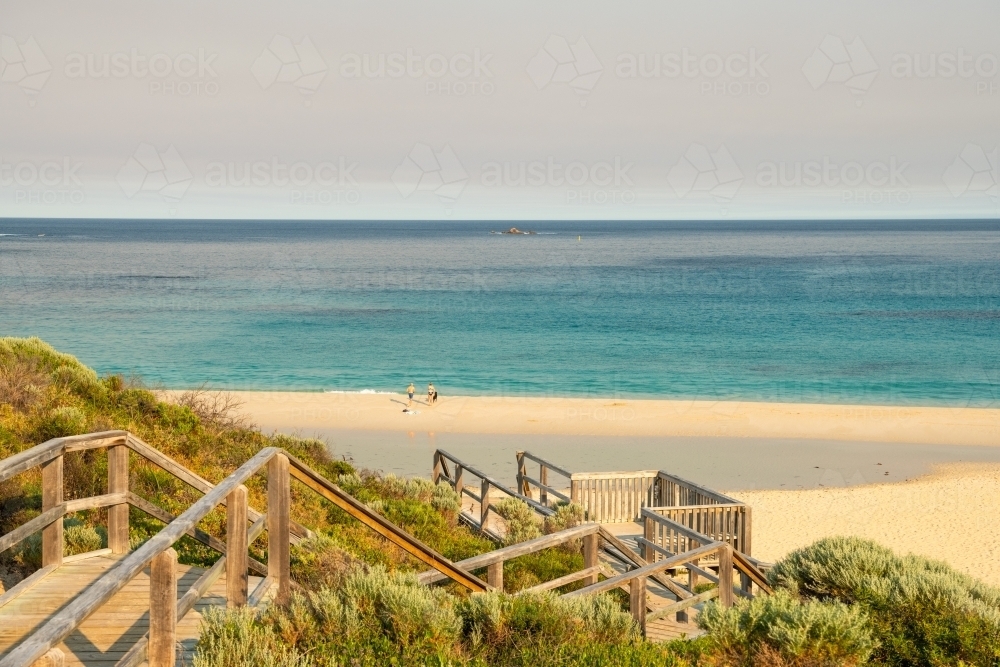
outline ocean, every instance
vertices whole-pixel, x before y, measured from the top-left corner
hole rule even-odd
[[[323,391],[402,391],[411,380],[420,390],[433,380],[441,395],[593,396],[730,399],[794,402],[997,406],[1000,398],[1000,222],[542,222],[517,224],[538,234],[518,236],[489,233],[510,226],[495,222],[388,222],[0,220],[0,336],[38,336],[103,373],[137,375],[150,386]]]

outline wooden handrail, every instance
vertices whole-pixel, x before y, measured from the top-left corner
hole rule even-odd
[[[480,569],[515,558],[547,549],[574,540],[598,533],[601,528],[595,524],[586,524],[571,528],[475,556],[455,563],[456,566],[468,571]],[[419,583],[429,584],[444,580],[446,578],[441,572],[425,571],[417,576]]]
[[[571,501],[570,497],[562,493],[562,492],[527,475],[522,475],[521,478],[523,482],[528,482],[541,489],[543,489],[567,503]]]
[[[763,591],[769,594],[774,593],[765,576],[748,557],[734,549],[733,554],[734,566],[740,571],[746,575]]]
[[[701,544],[714,541],[711,538],[686,526],[661,515],[655,513],[648,508],[644,508],[641,513],[641,517],[668,526],[673,530]]]
[[[277,585],[279,601],[288,595],[289,579],[287,554],[289,534],[287,501],[289,476],[293,476],[315,492],[334,503],[387,539],[470,590],[485,591],[489,586],[397,527],[279,448],[269,447],[260,451],[217,485],[212,485],[125,432],[114,432],[112,438],[102,434],[75,437],[69,444],[74,447],[90,447],[127,445],[158,464],[165,463],[167,470],[196,487],[207,488],[207,492],[176,519],[159,508],[127,491],[60,503],[3,538],[3,544],[16,542],[28,528],[36,530],[57,521],[68,511],[130,503],[164,520],[171,519],[164,528],[102,575],[81,594],[65,605],[0,661],[0,667],[18,667],[32,663],[61,641],[156,559],[162,569],[169,560],[161,557],[186,533],[224,553],[227,545],[199,530],[196,525],[217,506],[224,505],[231,494],[266,465],[268,469],[269,514],[275,523],[269,532],[269,566],[248,559],[251,569],[264,569],[268,576],[249,597],[256,602],[272,585]],[[23,453],[14,461],[2,461],[0,471],[12,475],[56,459],[66,450],[69,439],[55,439]],[[177,613],[166,616],[168,624],[187,613],[220,575],[226,561],[224,555],[179,600]],[[247,545],[264,529],[265,517],[256,512],[257,516],[247,535]],[[124,664],[134,664],[145,651],[149,641],[130,650]]]
[[[743,505],[741,502],[725,495],[662,470],[657,471],[659,478],[663,478],[696,491],[701,494],[717,500],[722,504],[732,504]]]
[[[534,455],[526,451],[520,451],[515,453],[544,466],[549,469],[562,475],[565,477],[570,478],[574,474],[565,469],[550,462]]]
[[[489,499],[489,489],[494,488],[511,497],[519,499],[543,516],[549,516],[555,511],[532,498],[511,489],[494,478],[467,464],[444,450],[436,449],[433,455],[432,481],[436,484],[443,478],[461,496],[468,496],[480,503],[480,516],[478,520],[460,509],[460,517],[491,538],[496,538],[495,534],[488,530],[487,523],[489,515],[492,510]],[[469,485],[463,482],[460,489],[458,481],[449,474],[443,461],[451,461],[456,467],[456,477],[459,471],[480,479],[480,490],[478,494],[469,489]]]
[[[655,470],[639,470],[635,471],[619,471],[597,472],[581,472],[573,473],[572,480],[609,479],[623,477],[632,477],[636,476],[655,477],[659,471]]]
[[[646,618],[647,622],[679,612],[683,611],[697,604],[719,597],[720,592],[720,588],[714,588],[702,593],[656,609],[647,613]]]
[[[24,472],[58,457],[68,451],[77,451],[81,449],[103,447],[118,444],[125,444],[125,439],[129,434],[125,431],[109,431],[97,433],[55,438],[47,441],[0,461],[0,483],[13,476]]]
[[[219,504],[232,489],[244,483],[273,457],[281,452],[279,448],[269,447],[259,452],[167,526],[130,554],[126,556],[114,567],[88,587],[82,594],[70,601],[29,637],[0,660],[0,667],[20,667],[31,663],[68,636],[81,623],[122,588],[152,562],[153,558],[167,550]]]
[[[383,517],[355,499],[324,478],[320,476],[291,455],[287,455],[291,464],[291,475],[320,495],[332,502],[355,518],[361,521],[387,539],[445,575],[474,592],[485,592],[488,588],[487,584],[470,573],[459,564],[454,563],[420,541],[406,533]]]
[[[729,548],[722,542],[713,542],[695,549],[643,566],[581,589],[566,594],[566,597],[590,595],[611,590],[636,578],[644,578],[654,574],[678,567],[692,560],[699,559],[724,547]]]
[[[214,486],[213,484],[188,469],[161,452],[152,447],[130,433],[127,433],[127,446],[148,461],[168,472],[201,493],[208,493]],[[311,536],[311,531],[295,522],[289,521],[294,541]],[[248,506],[248,517],[251,521],[255,521],[261,517],[262,513]],[[224,507],[226,502],[221,503]]]

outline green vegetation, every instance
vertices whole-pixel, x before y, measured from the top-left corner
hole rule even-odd
[[[781,560],[768,574],[777,594],[740,602],[727,611],[710,602],[698,617],[706,637],[658,646],[640,639],[619,593],[566,601],[557,595],[582,584],[543,594],[514,593],[584,567],[579,544],[568,544],[504,563],[505,591],[470,596],[457,586],[423,587],[412,576],[424,566],[305,488],[293,483],[293,519],[317,531],[292,549],[292,577],[306,589],[287,605],[263,610],[216,611],[207,617],[196,663],[202,667],[257,665],[597,665],[724,667],[820,667],[861,664],[924,667],[951,665],[1000,666],[1000,591],[952,570],[948,565],[913,556],[900,557],[872,542],[848,538],[824,539]],[[223,394],[192,390],[170,403],[122,376],[103,377],[37,339],[0,338],[0,459],[56,436],[115,429],[128,430],[208,480],[216,483],[265,446],[283,447],[376,511],[454,561],[495,549],[497,545],[459,524],[459,500],[449,487],[356,469],[349,462],[333,460],[324,442],[262,433],[239,417],[232,400]],[[201,495],[133,453],[130,463],[130,489],[176,515]],[[564,504],[543,522],[519,499],[496,504],[507,525],[507,541],[513,543],[580,524],[581,508]],[[0,484],[0,533],[5,533],[38,515],[41,504],[40,474],[35,469]],[[63,465],[67,499],[106,493],[107,457],[101,450],[67,454]],[[95,509],[64,519],[66,554],[91,551],[107,544],[104,512]],[[0,576],[8,586],[40,565],[40,540],[37,534],[0,556]],[[186,537],[177,544],[182,562],[205,565],[219,555]],[[131,542],[137,546],[163,524],[134,509],[130,513]],[[248,482],[251,505],[266,506],[266,481],[259,475]],[[222,537],[226,518],[220,509],[200,523],[204,531]],[[251,547],[257,559],[265,559],[263,538]]]
[[[876,543],[862,539],[837,537],[825,539],[790,554],[775,566],[769,576],[774,584],[806,598],[844,602],[866,613],[868,626],[879,645],[873,652],[873,663],[903,666],[972,665],[1000,665],[1000,590],[957,572],[945,563],[911,555],[900,557]]]
[[[698,619],[699,625],[709,633],[709,643],[725,663],[736,665],[750,665],[767,660],[785,665],[848,666],[863,664],[871,653],[874,645],[865,614],[858,608],[835,602],[801,601],[783,589],[773,595],[738,601],[730,610],[715,604],[708,605]]]
[[[517,595],[490,593],[458,598],[439,588],[420,586],[412,575],[388,572],[382,567],[355,569],[344,576],[339,587],[296,596],[287,607],[269,609],[259,615],[249,611],[211,613],[206,620],[195,663],[195,667],[242,667],[246,665],[495,665],[499,666],[604,665],[662,666],[683,664],[670,648],[642,641],[630,616],[605,596],[566,600],[549,593]]]
[[[269,446],[282,447],[447,557],[458,560],[491,550],[496,545],[458,524],[458,500],[452,490],[423,480],[407,480],[356,469],[347,462],[331,459],[326,443],[280,435],[265,435],[237,415],[235,402],[226,395],[202,391],[185,392],[176,403],[161,402],[155,394],[120,376],[100,377],[72,356],[60,353],[38,339],[0,338],[0,458],[5,458],[54,437],[114,429],[127,430],[213,483],[221,480],[260,449]],[[324,563],[334,556],[317,552],[319,543],[328,551],[337,546],[347,556],[391,569],[420,570],[420,563],[305,488],[293,484],[293,519],[323,534],[317,541],[296,551],[301,576],[322,578],[322,568],[310,569],[304,562]],[[131,453],[130,458],[130,490],[177,515],[201,495],[161,469]],[[0,485],[0,533],[6,533],[38,515],[41,507],[40,472],[35,468]],[[67,499],[106,493],[107,455],[103,450],[69,453],[63,462]],[[67,518],[67,545],[67,554],[88,551],[103,537],[105,514],[99,509]],[[8,586],[38,566],[39,552],[37,536],[0,555],[0,565]],[[160,529],[162,523],[133,508],[130,513],[130,541],[136,546]],[[212,563],[219,555],[191,538],[184,538],[177,546],[182,562],[203,565]],[[251,505],[266,507],[266,485],[262,474],[248,481]],[[199,527],[216,536],[224,535],[225,517],[221,508],[208,516]],[[254,545],[255,557],[266,560],[263,537]]]

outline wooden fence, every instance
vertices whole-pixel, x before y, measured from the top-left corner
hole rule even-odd
[[[746,555],[751,555],[752,512],[750,507],[741,503],[730,503],[668,507],[648,507],[641,510],[644,538],[643,543],[662,548],[671,553],[680,553],[689,549],[692,540],[699,545],[709,541],[724,542]]]
[[[147,567],[151,568],[148,635],[141,638],[118,663],[118,667],[133,667],[147,660],[151,667],[174,667],[176,622],[185,616],[225,571],[229,605],[256,604],[273,589],[278,603],[288,599],[292,586],[289,557],[293,532],[306,536],[307,530],[290,522],[290,484],[292,477],[446,577],[477,593],[490,589],[488,585],[411,536],[279,448],[265,447],[216,486],[209,483],[124,430],[57,438],[0,461],[0,482],[40,466],[42,481],[42,514],[0,537],[0,551],[8,549],[35,532],[42,532],[42,568],[19,585],[23,589],[60,566],[63,561],[63,518],[67,513],[107,507],[109,550],[123,556],[117,564],[38,627],[0,660],[0,667],[24,667],[42,659],[58,664],[63,654],[56,647],[83,622]],[[129,453],[136,453],[204,494],[178,517],[129,491]],[[104,448],[108,449],[108,493],[89,498],[64,501],[63,464],[66,453]],[[181,597],[177,599],[177,556],[172,546],[186,534],[223,554]],[[129,505],[148,513],[168,524],[130,554],[128,538]],[[245,482],[262,471],[267,477],[267,513],[261,513],[248,506]],[[227,531],[225,542],[200,530],[197,524],[219,505],[226,507]],[[268,564],[260,563],[249,556],[248,546],[266,529]],[[248,569],[265,577],[253,591],[248,590]],[[6,595],[16,595],[15,587]]]
[[[752,598],[751,584],[756,584],[759,592],[770,592],[763,574],[751,563],[727,544],[709,541],[696,545],[686,552],[650,561],[635,553],[601,525],[590,523],[489,552],[455,563],[457,567],[469,572],[486,569],[488,584],[500,590],[503,586],[503,563],[512,559],[575,541],[582,542],[583,566],[581,570],[538,584],[522,592],[553,590],[582,580],[584,588],[564,594],[565,597],[596,594],[617,588],[627,590],[630,600],[630,612],[645,634],[647,622],[673,615],[680,621],[687,621],[687,609],[718,597],[722,605],[731,606],[734,595]],[[654,606],[646,593],[652,585],[676,600]],[[420,583],[429,584],[447,580],[441,572],[427,571],[417,576]],[[685,569],[689,571],[688,583],[680,583],[668,575],[668,571]],[[696,593],[695,588],[702,579],[717,586],[705,592]],[[698,566],[701,559],[710,559],[717,574]],[[609,566],[608,561],[615,561],[626,570],[621,574]],[[734,586],[734,572],[740,575],[741,587]]]
[[[537,494],[537,503],[550,508],[552,498],[580,505],[585,511],[587,520],[602,523],[623,523],[641,520],[644,508],[687,510],[667,514],[671,519],[708,535],[719,535],[719,541],[724,541],[745,553],[749,553],[749,508],[735,499],[661,470],[583,473],[570,471],[523,450],[517,453],[517,479],[520,495],[534,499]],[[548,482],[552,473],[562,477],[569,492],[568,496]],[[527,474],[527,461],[539,464],[538,479]],[[731,509],[710,510],[710,505]],[[739,514],[739,518],[730,518],[731,513]],[[710,527],[710,533],[701,529]],[[725,530],[734,525],[735,529]]]
[[[465,463],[443,450],[437,449],[433,456],[432,481],[436,484],[444,482],[450,485],[458,495],[461,504],[466,497],[472,499],[475,504],[471,513],[462,508],[460,518],[471,526],[497,540],[500,536],[491,528],[491,519],[496,512],[492,508],[491,492],[495,491],[501,494],[520,499],[544,516],[550,515],[554,510],[526,495],[521,494],[475,468]]]

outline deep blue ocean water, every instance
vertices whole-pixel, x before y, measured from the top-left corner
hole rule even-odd
[[[587,395],[992,406],[1000,405],[1000,222],[817,222],[637,223],[546,222],[518,225],[540,232],[531,236],[490,235],[503,225],[487,222],[360,222],[0,221],[0,335],[38,336],[103,372],[138,374],[150,385],[293,390],[402,390],[411,379],[421,388],[433,380],[442,394]]]

